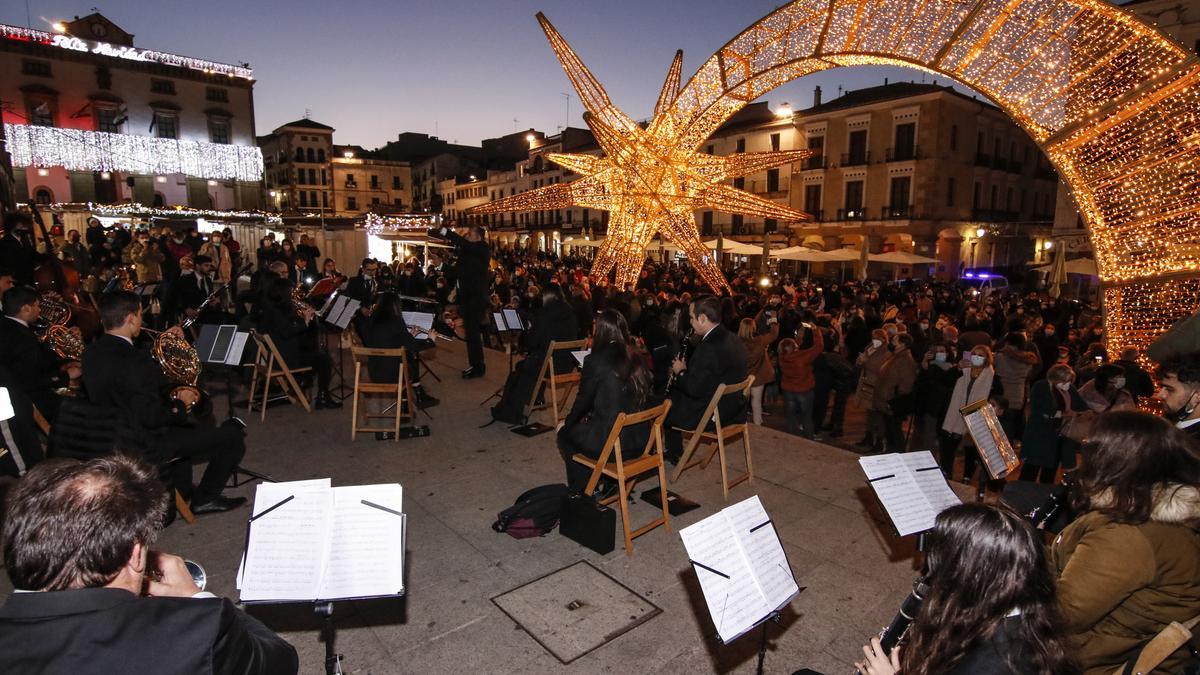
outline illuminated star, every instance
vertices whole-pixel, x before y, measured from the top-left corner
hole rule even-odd
[[[696,152],[703,140],[675,122],[681,117],[673,111],[680,89],[682,51],[676,53],[656,104],[654,116],[643,128],[614,106],[605,91],[550,22],[540,13],[536,16],[586,109],[584,119],[605,154],[601,157],[570,153],[547,153],[547,159],[583,177],[572,182],[555,184],[497,200],[469,210],[476,214],[562,209],[574,206],[607,211],[611,213],[606,237],[593,262],[592,275],[605,276],[615,265],[617,287],[636,282],[648,244],[659,233],[677,245],[687,256],[705,282],[716,291],[729,288],[712,255],[700,239],[694,216],[695,210],[710,209],[784,221],[808,220],[807,214],[733,187],[726,180],[801,160],[813,153],[808,150],[743,153],[722,157]]]

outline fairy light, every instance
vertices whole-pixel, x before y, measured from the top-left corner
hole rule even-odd
[[[47,167],[60,166],[72,171],[99,171],[153,174],[182,174],[204,179],[258,181],[262,179],[263,161],[261,150],[256,146],[224,144],[74,129],[5,123],[4,128],[13,165],[17,167]]]
[[[192,217],[228,220],[261,220],[269,224],[282,224],[282,219],[278,215],[260,211],[196,209],[182,206],[168,207],[149,207],[135,202],[109,205],[87,202],[89,203],[57,203],[49,205],[48,210],[56,212],[73,211],[87,211],[98,217],[113,218],[187,217]]]
[[[365,230],[368,234],[377,236],[382,234],[405,231],[412,232],[423,232],[437,225],[438,217],[434,215],[424,214],[410,214],[394,216],[384,216],[368,212],[365,219]]]
[[[686,85],[661,99],[651,123],[643,130],[622,114],[554,29],[539,15],[551,43],[589,113],[607,157],[576,161],[585,178],[523,195],[485,207],[493,210],[548,209],[587,203],[614,208],[610,235],[615,228],[620,245],[601,250],[608,256],[626,255],[651,227],[645,219],[658,213],[652,204],[668,204],[671,224],[665,234],[694,228],[693,214],[672,210],[681,204],[661,198],[691,195],[654,179],[685,176],[694,166],[688,156],[738,110],[782,84],[808,74],[844,65],[900,65],[953,78],[985,96],[1001,108],[1038,143],[1074,196],[1091,236],[1104,293],[1109,350],[1116,352],[1127,345],[1142,347],[1177,319],[1195,311],[1200,297],[1200,63],[1189,50],[1118,6],[1081,0],[1030,0],[1022,2],[881,3],[857,0],[822,3],[800,0],[782,6],[743,31],[702,64]],[[618,190],[622,181],[655,198],[648,201]],[[670,162],[671,171],[651,169]],[[651,156],[638,160],[621,154]]]

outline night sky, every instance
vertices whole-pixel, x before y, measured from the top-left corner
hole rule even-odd
[[[135,46],[230,63],[249,62],[254,69],[257,134],[306,115],[336,128],[335,142],[376,148],[403,131],[428,133],[465,144],[531,127],[553,134],[563,125],[583,126],[580,105],[533,15],[543,10],[606,88],[615,103],[636,119],[648,118],[675,49],[683,48],[685,81],[719,47],[780,4],[769,0],[611,0],[584,2],[573,0],[290,0],[121,0],[97,8],[135,37]],[[919,71],[894,68],[842,68],[806,77],[773,91],[767,98],[773,105],[786,101],[798,109],[811,105],[814,85],[822,85],[825,102],[836,96],[839,86],[852,90],[898,80],[932,81]],[[87,15],[98,0],[28,0],[32,27],[47,29],[52,21]],[[0,23],[26,25],[25,0],[0,1]],[[571,92],[569,117],[565,92]]]

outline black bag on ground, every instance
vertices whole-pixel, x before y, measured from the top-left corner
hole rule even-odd
[[[575,491],[562,498],[560,533],[572,540],[600,554],[606,554],[614,551],[615,543],[616,513],[613,509],[599,503],[591,496],[585,496]]]
[[[497,519],[492,525],[493,530],[506,533],[515,538],[519,539],[542,536],[552,531],[559,521],[563,498],[570,492],[565,484],[548,484],[531,489],[521,494],[513,505],[498,513]]]

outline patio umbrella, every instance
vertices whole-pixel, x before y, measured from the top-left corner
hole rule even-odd
[[[868,255],[870,261],[902,265],[909,265],[930,264],[937,263],[936,259],[931,258],[904,251],[893,251],[888,253]]]
[[[717,250],[719,245],[721,251],[728,253],[740,255],[762,255],[762,248],[754,245],[746,244],[732,240],[721,238],[711,240],[704,242],[704,245],[711,250]]]
[[[867,240],[865,238],[862,242],[858,257],[859,269],[858,268],[859,279],[865,281],[868,275],[869,247]]]

